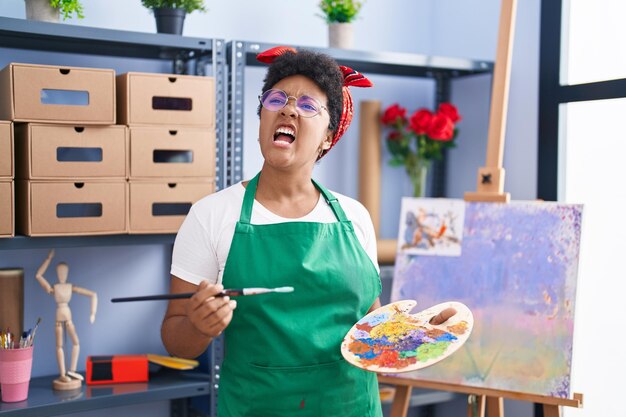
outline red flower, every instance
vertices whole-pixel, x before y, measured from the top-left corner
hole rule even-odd
[[[431,139],[441,141],[449,141],[453,139],[454,133],[454,125],[451,119],[447,115],[440,113],[436,113],[432,118],[430,125],[429,125],[426,133]]]
[[[420,109],[413,114],[410,118],[409,123],[409,129],[419,135],[426,133],[431,123],[433,116],[432,112],[426,109]]]
[[[388,133],[387,140],[392,141],[400,141],[402,137],[401,133],[395,130]]]
[[[400,107],[397,103],[387,108],[382,116],[381,120],[382,124],[388,126],[396,124],[399,121],[404,122],[406,119],[406,108]]]
[[[441,103],[438,108],[438,113],[442,113],[446,115],[451,119],[452,123],[455,123],[461,120],[461,116],[458,113],[457,107],[450,103],[445,102],[447,103]]]

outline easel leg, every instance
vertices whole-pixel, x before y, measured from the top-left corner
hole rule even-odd
[[[544,404],[543,407],[543,413],[544,417],[561,417],[560,408],[558,405],[550,405]]]
[[[396,388],[392,404],[391,410],[390,417],[406,417],[410,400],[411,395],[412,387],[408,385],[396,385],[395,389]]]
[[[502,397],[490,397],[488,396],[486,401],[487,403],[486,405],[487,417],[504,417],[504,405]]]
[[[485,413],[486,395],[476,395],[472,394],[468,396],[468,410],[467,417],[485,417]]]

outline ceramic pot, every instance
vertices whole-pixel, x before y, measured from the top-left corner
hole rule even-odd
[[[59,17],[60,15],[59,10],[50,6],[50,0],[25,0],[26,18],[30,20],[34,20],[50,22],[59,22]]]
[[[353,42],[354,38],[353,33],[353,28],[351,23],[330,23],[328,28],[329,42],[329,47],[334,48],[351,49],[353,46]]]

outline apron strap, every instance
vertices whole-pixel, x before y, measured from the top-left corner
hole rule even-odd
[[[330,206],[338,220],[341,222],[347,222],[348,220],[336,197],[328,190],[320,184],[313,179],[312,180],[313,184],[317,187],[324,197],[326,201]]]
[[[258,181],[260,175],[260,171],[254,178],[250,180],[246,188],[243,202],[239,221],[240,223],[249,224],[251,219],[252,209],[256,192]]]
[[[260,173],[260,171],[254,178],[250,180],[246,188],[239,221],[239,223],[250,224],[252,210]],[[339,222],[347,222],[348,220],[336,197],[329,191],[312,178],[311,180],[316,187],[322,194],[334,213]]]

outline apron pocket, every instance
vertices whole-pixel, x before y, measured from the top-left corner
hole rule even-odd
[[[250,364],[250,404],[248,417],[282,417],[305,416],[318,417],[323,416],[360,417],[369,416],[372,399],[368,384],[369,378],[375,376],[352,366],[343,359],[324,364],[292,367],[268,367]]]

